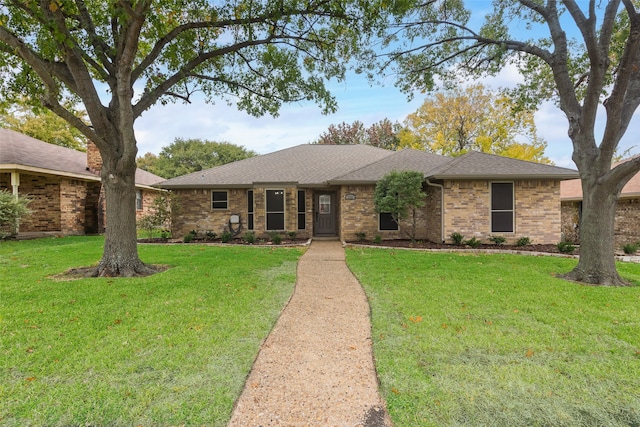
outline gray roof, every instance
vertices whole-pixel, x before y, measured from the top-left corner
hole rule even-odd
[[[416,150],[406,149],[395,152],[365,145],[321,145],[305,144],[178,177],[159,183],[159,187],[168,189],[187,188],[214,188],[251,187],[256,184],[291,184],[308,187],[344,184],[354,184],[375,183],[390,171],[415,170],[423,172],[425,177],[435,179],[567,179],[571,179],[578,176],[575,170],[476,152],[471,152],[456,158],[452,158]]]
[[[178,177],[159,183],[160,187],[169,189],[176,188],[221,187],[250,187],[257,183],[295,183],[300,186],[322,186],[334,178],[375,162],[395,153],[391,151],[366,145],[326,145],[306,144],[296,146],[271,153],[242,160],[224,165]]]
[[[87,165],[87,153],[51,144],[8,129],[0,129],[0,169],[7,169],[30,170],[35,172],[69,176],[91,180],[99,180],[100,176],[88,170]],[[136,174],[136,185],[150,186],[165,179],[138,168]]]
[[[478,152],[468,152],[439,167],[435,168],[428,177],[435,179],[528,179],[536,178],[555,179],[563,180],[575,178],[579,176],[577,171],[571,169],[538,163],[526,161],[490,154]]]
[[[455,159],[440,155],[412,149],[403,149],[392,154],[378,161],[338,177],[331,180],[331,184],[366,183],[375,183],[391,171],[401,171],[410,170],[422,172],[427,178],[435,168],[447,165]]]

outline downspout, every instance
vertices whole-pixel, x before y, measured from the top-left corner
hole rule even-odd
[[[443,243],[445,242],[444,233],[444,204],[445,206],[444,199],[444,189],[443,185],[435,183],[430,182],[428,177],[424,179],[428,186],[437,187],[441,189],[441,242]]]

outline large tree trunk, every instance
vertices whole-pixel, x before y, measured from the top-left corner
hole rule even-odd
[[[144,264],[139,258],[137,248],[135,193],[135,174],[136,170],[135,155],[119,155],[116,149],[115,152],[101,150],[102,162],[101,174],[105,197],[106,209],[106,224],[104,250],[102,258],[92,275],[110,277],[115,276],[128,277],[153,274],[156,270]]]
[[[614,286],[622,286],[629,285],[617,273],[615,262],[614,231],[615,215],[617,203],[617,195],[616,186],[610,183],[599,183],[596,174],[582,180],[583,192],[583,199],[582,216],[580,224],[580,257],[577,266],[570,272],[563,277],[567,279],[595,285]]]

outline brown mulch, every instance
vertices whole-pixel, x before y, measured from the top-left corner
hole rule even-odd
[[[558,254],[562,253],[555,244],[534,244],[521,246],[511,245],[482,244],[475,248],[465,245],[443,244],[426,241],[417,241],[413,242],[409,240],[385,240],[378,244],[368,240],[360,241],[348,241],[347,244],[375,246],[384,247],[392,247],[418,249],[445,250],[469,250],[473,249],[480,250],[495,250],[529,252],[554,253]],[[576,246],[575,250],[570,254],[575,255],[579,254],[579,247]]]

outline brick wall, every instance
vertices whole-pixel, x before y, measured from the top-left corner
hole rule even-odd
[[[379,230],[378,214],[375,212],[374,195],[375,185],[347,185],[342,187],[339,193],[342,214],[340,218],[340,238],[343,240],[357,240],[356,233],[364,232],[368,240],[374,239],[376,235],[380,235],[383,240],[402,239],[407,239],[411,232],[412,228],[412,221],[411,219],[400,222],[400,226],[398,231],[386,231]],[[417,210],[416,231],[416,239],[422,240],[428,238],[428,218],[429,206]],[[356,197],[351,200],[347,200],[347,194],[352,195],[348,198]]]
[[[559,181],[548,180],[514,181],[515,205],[514,233],[491,233],[490,208],[490,182],[486,181],[473,180],[463,181],[445,181],[445,227],[444,234],[447,241],[451,242],[450,235],[454,232],[462,233],[466,238],[476,237],[480,240],[485,241],[493,235],[501,235],[507,238],[507,243],[514,243],[519,237],[529,237],[533,243],[541,244],[556,243],[560,241],[562,229],[559,193]]]
[[[101,155],[96,145],[91,141],[87,141],[87,166],[91,172],[95,173],[99,173],[103,164],[102,160]]]
[[[228,227],[228,222],[232,214],[240,214],[242,225],[241,236],[247,229],[247,192],[251,189],[228,189],[228,209],[211,209],[211,189],[198,189],[194,190],[176,190],[172,191],[172,197],[178,197],[180,208],[180,213],[172,218],[173,225],[172,234],[179,239],[192,230],[200,232],[212,231],[219,235]],[[295,231],[298,237],[306,238],[311,235],[312,225],[312,190],[306,190],[306,230],[297,230],[297,187],[285,188],[285,223],[286,231]],[[266,230],[266,208],[265,193],[267,189],[282,189],[275,187],[253,188],[254,210],[254,232],[259,237],[266,238],[270,235]]]
[[[616,248],[621,248],[624,244],[640,242],[640,198],[620,198],[618,202],[615,215],[614,236]],[[579,231],[580,211],[581,201],[562,201],[562,232],[564,233],[565,239],[572,242],[579,243]]]
[[[32,200],[28,207],[34,212],[20,224],[20,232],[40,232],[61,231],[60,190],[61,179],[58,177],[46,177],[21,173],[19,191],[20,195],[28,195]]]
[[[87,182],[63,178],[60,181],[60,231],[64,234],[85,234],[85,218],[87,187]]]
[[[636,243],[640,242],[640,198],[622,198],[624,199],[619,199],[616,211],[615,228],[614,227],[615,237],[615,241],[616,247],[621,247],[626,244],[631,243]]]

